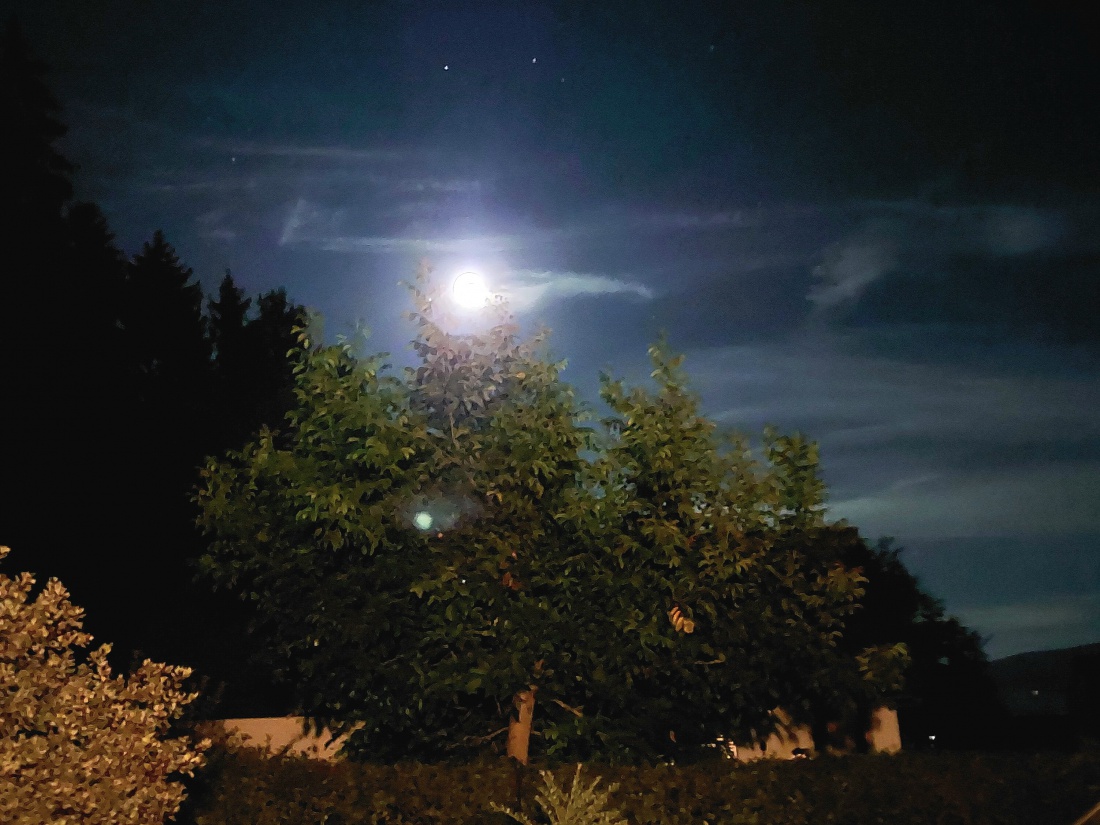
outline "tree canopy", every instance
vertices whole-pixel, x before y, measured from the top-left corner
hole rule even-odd
[[[905,651],[891,646],[850,656],[839,649],[844,620],[861,592],[862,577],[799,538],[825,526],[816,448],[801,437],[767,432],[758,458],[743,438],[720,439],[688,390],[679,360],[658,344],[651,349],[654,389],[630,389],[605,375],[602,394],[611,414],[594,424],[547,353],[545,332],[524,341],[503,306],[488,307],[494,318],[485,332],[458,333],[445,296],[423,268],[411,288],[418,365],[397,376],[381,355],[362,356],[348,340],[324,347],[302,332],[296,405],[279,437],[267,429],[244,449],[210,460],[199,488],[200,522],[212,541],[203,566],[214,581],[254,604],[269,658],[292,683],[308,717],[352,732],[352,748],[376,758],[416,755],[433,759],[498,741],[537,706],[534,729],[547,754],[642,759],[681,753],[721,735],[746,738],[767,731],[770,709],[780,705],[802,715],[840,685],[869,699],[894,685],[892,665]]]

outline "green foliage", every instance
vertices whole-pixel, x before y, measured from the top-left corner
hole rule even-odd
[[[740,763],[725,760],[690,766],[589,766],[617,788],[606,799],[625,821],[641,825],[811,825],[824,822],[847,825],[887,822],[893,825],[1025,825],[1073,822],[1100,799],[1100,752],[1075,754],[915,754]],[[361,825],[503,825],[509,820],[492,809],[514,802],[512,769],[501,760],[457,765],[323,763],[303,758],[268,758],[253,751],[212,751],[208,768],[192,784],[187,808],[194,825]],[[563,787],[576,772],[571,765],[553,769],[557,787]],[[539,822],[535,806],[527,799],[519,813]]]
[[[579,763],[568,793],[558,785],[552,773],[548,771],[542,771],[543,786],[534,799],[551,825],[628,825],[610,805],[610,795],[618,789],[618,785],[611,785],[607,790],[597,789],[600,781],[599,776],[587,786],[582,786],[580,782],[582,767]],[[524,814],[503,806],[493,804],[492,809],[506,814],[522,825],[534,825],[533,821]]]
[[[674,736],[678,747],[664,746],[662,752],[676,755],[713,740],[716,732],[742,742],[769,729],[768,711],[781,704],[797,718],[805,718],[824,692],[875,686],[857,678],[854,659],[836,652],[844,622],[861,590],[862,578],[838,564],[807,551],[806,533],[822,529],[824,489],[817,472],[817,448],[799,435],[785,436],[766,430],[759,460],[743,436],[716,437],[714,424],[699,413],[697,400],[687,391],[680,358],[671,356],[662,344],[650,348],[656,391],[630,390],[605,376],[602,395],[614,414],[605,421],[613,437],[593,470],[603,494],[596,503],[605,531],[600,544],[611,549],[609,581],[628,580],[634,588],[604,594],[603,607],[623,605],[625,615],[612,616],[610,624],[624,628],[631,651],[620,660],[607,648],[604,657],[627,666],[613,681],[627,687],[616,715],[633,716],[634,729],[648,732],[649,745]],[[691,618],[690,633],[670,633],[662,614],[673,607]],[[637,623],[646,606],[663,606]],[[623,635],[608,639],[608,648],[624,644]]]
[[[187,736],[172,736],[172,725],[195,696],[182,690],[190,670],[146,661],[129,677],[114,677],[107,661],[108,645],[86,653],[92,637],[82,631],[83,612],[69,602],[68,593],[56,578],[38,590],[30,573],[16,577],[0,576],[0,820],[11,825],[37,825],[44,823],[155,825],[176,813],[186,792],[180,778],[192,775],[203,762],[202,753],[208,743],[193,743]],[[0,560],[7,556],[8,548],[0,547]]]
[[[766,432],[761,458],[755,459],[744,439],[720,440],[688,391],[679,361],[659,345],[651,349],[657,391],[629,390],[607,377],[603,395],[613,414],[595,430],[545,349],[545,333],[525,342],[503,307],[494,307],[487,331],[458,335],[444,299],[423,269],[411,287],[418,366],[397,377],[381,356],[361,357],[349,341],[318,347],[302,332],[296,405],[278,439],[267,430],[242,450],[208,462],[197,498],[211,545],[203,566],[212,580],[254,604],[269,658],[296,687],[304,714],[339,731],[352,731],[350,748],[374,760],[414,755],[438,759],[497,742],[506,729],[513,695],[533,687],[537,696],[536,732],[543,752],[563,757],[635,760],[687,754],[721,734],[743,738],[767,732],[770,709],[781,704],[797,715],[838,683],[866,691],[878,683],[860,676],[856,659],[836,652],[844,620],[861,591],[858,574],[806,551],[805,533],[824,527],[816,448],[802,437]]]

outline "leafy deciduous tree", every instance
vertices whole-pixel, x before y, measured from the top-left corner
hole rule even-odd
[[[297,399],[280,445],[269,431],[244,449],[208,463],[198,495],[200,522],[213,541],[204,566],[215,582],[253,601],[270,644],[268,653],[295,685],[307,716],[352,732],[351,746],[374,758],[434,755],[508,736],[508,752],[523,763],[534,727],[550,752],[635,759],[658,756],[726,734],[764,733],[772,706],[803,710],[843,672],[870,691],[899,650],[869,651],[860,663],[836,648],[845,618],[859,593],[860,577],[835,561],[808,553],[796,536],[824,524],[815,448],[800,438],[768,434],[760,464],[739,441],[724,450],[685,389],[678,361],[654,347],[656,395],[605,380],[604,395],[613,412],[604,435],[584,425],[584,413],[545,352],[544,337],[522,342],[502,307],[488,332],[456,335],[443,299],[423,270],[413,287],[416,352],[422,363],[401,379],[386,372],[383,357],[359,358],[348,343],[316,348],[304,335]]]

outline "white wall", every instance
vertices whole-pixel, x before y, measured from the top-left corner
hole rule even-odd
[[[290,755],[300,755],[331,761],[338,758],[338,752],[347,737],[343,736],[333,740],[327,728],[318,736],[305,731],[304,720],[300,717],[263,717],[220,720],[208,723],[211,727],[220,726],[225,732],[238,734],[245,747],[261,748],[271,754],[285,752]]]

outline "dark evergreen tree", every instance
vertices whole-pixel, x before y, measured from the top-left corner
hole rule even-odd
[[[204,456],[240,443],[266,421],[278,425],[293,399],[291,369],[286,354],[293,344],[292,327],[304,321],[304,313],[280,292],[261,297],[259,318],[245,319],[250,304],[229,281],[206,326],[201,288],[159,231],[131,261],[119,250],[103,214],[92,204],[72,203],[72,166],[55,147],[66,130],[59,118],[60,108],[43,79],[45,72],[13,21],[0,36],[0,255],[0,335],[8,393],[0,409],[0,455],[6,474],[0,493],[0,540],[28,554],[41,577],[59,576],[88,611],[88,631],[115,642],[114,664],[123,667],[137,654],[196,667],[199,673],[234,686],[240,713],[277,708],[248,705],[248,693],[263,693],[266,677],[236,666],[247,658],[240,607],[219,599],[194,582],[191,561],[202,549],[188,496]],[[238,389],[234,403],[225,405],[226,389]],[[58,499],[63,502],[65,518],[54,518]]]
[[[66,131],[57,117],[60,107],[43,80],[46,67],[34,57],[14,18],[8,22],[0,39],[0,142],[0,245],[5,261],[0,271],[0,336],[11,384],[28,401],[42,398],[42,391],[49,383],[42,375],[42,364],[53,364],[56,353],[39,345],[30,359],[34,330],[50,321],[49,285],[58,266],[63,234],[63,212],[72,190],[70,175],[72,168],[53,145]],[[34,411],[29,403],[5,410],[24,438],[43,413],[52,413],[49,403],[39,403]]]
[[[56,275],[51,296],[55,310],[52,336],[65,354],[65,360],[79,367],[71,371],[69,388],[72,394],[87,401],[80,409],[90,428],[102,436],[116,425],[125,382],[123,367],[123,331],[118,323],[126,270],[126,259],[115,243],[115,238],[99,208],[90,203],[76,203],[67,210],[64,224],[65,240],[61,265]],[[111,440],[120,435],[113,431]]]
[[[284,289],[258,296],[258,314],[254,318],[249,311],[253,303],[234,282],[228,270],[216,297],[208,301],[210,340],[214,350],[214,368],[218,408],[215,444],[222,449],[240,446],[263,426],[279,429],[287,412],[294,403],[292,364],[287,355],[295,346],[295,329],[308,323],[305,308],[289,303]]]
[[[122,366],[122,333],[116,321],[125,270],[125,258],[116,245],[102,213],[92,204],[77,203],[70,207],[64,219],[64,244],[60,250],[59,266],[51,279],[50,300],[52,309],[49,328],[40,330],[35,338],[53,349],[57,370],[52,374],[53,406],[59,417],[41,422],[50,428],[36,444],[36,461],[46,461],[54,483],[67,488],[67,518],[61,529],[69,532],[69,542],[50,541],[51,554],[79,547],[85,535],[117,535],[116,513],[118,502],[108,481],[119,477],[122,469],[119,459],[129,435],[124,426],[126,376]],[[92,583],[101,573],[92,557],[74,549],[65,561],[64,573],[86,605],[96,607],[95,594],[84,592],[84,582]],[[93,616],[89,627],[97,626]]]
[[[868,544],[854,527],[834,524],[813,538],[818,551],[860,571],[867,580],[858,610],[847,620],[842,646],[850,651],[891,641],[905,643],[910,657],[903,690],[897,701],[901,731],[906,748],[929,747],[933,735],[936,747],[975,747],[989,743],[1004,720],[980,636],[946,613],[943,604],[923,590],[917,578],[908,570],[902,558],[903,549],[893,546],[892,539],[880,539],[874,547]]]
[[[84,498],[80,478],[67,470],[66,461],[72,462],[73,442],[62,437],[81,416],[73,407],[70,378],[75,371],[72,352],[57,333],[69,320],[65,297],[57,295],[57,278],[65,259],[65,209],[72,191],[71,166],[54,146],[66,130],[58,119],[59,105],[44,81],[45,66],[35,58],[14,18],[8,21],[0,38],[0,253],[0,350],[3,354],[5,397],[0,407],[0,457],[5,475],[0,502],[0,540],[34,556],[48,545],[64,545],[64,537],[46,537],[44,523],[32,515],[44,509],[43,490],[80,504]],[[79,521],[81,515],[75,512],[71,521]],[[68,528],[69,521],[52,527]]]
[[[216,297],[208,301],[210,340],[214,350],[214,374],[216,409],[210,447],[211,452],[240,447],[264,425],[279,431],[287,413],[295,403],[293,365],[288,353],[297,346],[294,329],[304,327],[308,320],[304,307],[290,304],[283,289],[260,295],[257,302],[258,314],[253,318],[249,312],[252,302],[234,282],[228,270]]]
[[[244,360],[244,331],[252,301],[244,297],[244,291],[237,287],[233,279],[231,271],[227,269],[224,277],[220,285],[217,299],[208,299],[208,328],[216,362],[220,365],[238,367]]]
[[[196,402],[192,392],[201,387],[208,375],[211,354],[202,309],[203,298],[200,284],[193,281],[193,271],[181,263],[175,251],[159,229],[127,268],[120,322],[125,334],[126,357],[140,401],[151,404],[180,402],[187,406]]]
[[[254,409],[253,425],[248,435],[255,434],[263,424],[279,431],[288,412],[296,405],[294,361],[290,354],[297,349],[297,330],[306,327],[309,318],[305,307],[290,302],[284,288],[260,295],[258,301],[258,316],[248,324],[247,330],[253,375],[256,379],[258,389]]]
[[[256,427],[250,408],[255,391],[254,365],[250,356],[249,337],[246,327],[251,302],[235,284],[231,274],[228,270],[219,287],[218,297],[208,300],[209,335],[214,354],[214,414],[211,449],[225,449],[242,443]]]
[[[53,145],[68,131],[59,119],[60,106],[44,81],[46,66],[35,58],[16,21],[13,17],[7,23],[0,42],[0,110],[3,114],[5,125],[0,131],[0,166],[3,183],[3,230],[12,241],[22,238],[25,244],[40,237],[44,231],[59,232],[63,208],[72,194],[71,174],[74,168]],[[21,234],[20,230],[32,232],[29,236]]]
[[[202,307],[201,286],[193,280],[193,271],[181,263],[174,250],[159,231],[127,265],[119,314],[125,384],[123,422],[126,435],[127,471],[131,525],[144,524],[144,542],[134,535],[134,548],[167,531],[172,543],[187,542],[179,527],[187,522],[186,500],[196,469],[203,456],[210,401],[210,349]]]

